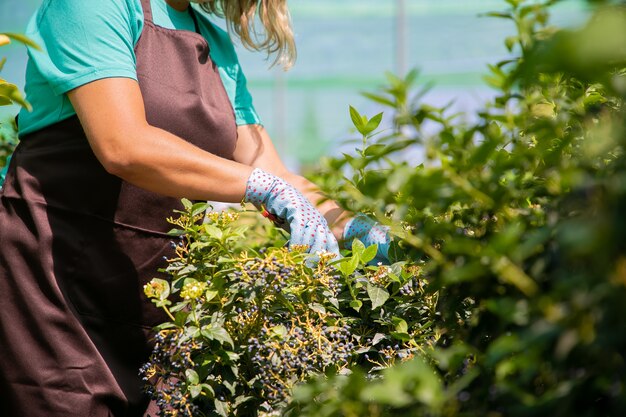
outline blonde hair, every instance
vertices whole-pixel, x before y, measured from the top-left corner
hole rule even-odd
[[[256,50],[265,50],[269,56],[275,53],[275,58],[272,65],[281,64],[286,71],[294,64],[296,57],[296,50],[289,12],[287,6],[287,0],[194,0],[201,3],[201,7],[208,12],[225,18],[229,31],[234,31],[238,36],[246,48]],[[265,30],[259,32],[255,24],[257,16]]]

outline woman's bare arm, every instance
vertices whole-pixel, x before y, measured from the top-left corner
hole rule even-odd
[[[146,120],[142,96],[137,82],[127,78],[108,78],[89,83],[70,91],[68,95],[77,113],[94,153],[107,171],[135,185],[163,195],[175,197],[236,203],[242,201],[247,180],[253,168],[260,168],[280,177],[300,190],[322,212],[335,236],[340,240],[346,219],[342,210],[332,201],[321,202],[323,197],[316,186],[301,176],[289,172],[282,162],[266,130],[261,125],[246,125],[238,127],[238,139],[233,162],[205,151],[166,131],[149,125]]]
[[[229,202],[239,202],[243,199],[247,180],[252,170],[249,165],[228,160],[209,153],[164,130],[147,124],[142,96],[137,82],[127,78],[108,78],[89,83],[70,91],[68,95],[77,113],[94,153],[107,171],[135,185],[166,196]]]

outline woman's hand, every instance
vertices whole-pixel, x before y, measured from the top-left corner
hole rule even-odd
[[[388,254],[391,239],[389,233],[389,227],[382,225],[364,214],[360,214],[348,221],[345,227],[343,236],[345,248],[351,249],[353,240],[358,238],[366,247],[377,243],[378,247],[376,256],[371,263],[380,263],[388,265],[390,262]]]
[[[267,131],[260,125],[243,125],[238,127],[238,138],[237,145],[234,155],[234,159],[239,162],[255,168],[259,168],[280,178],[298,190],[325,218],[336,240],[341,240],[345,224],[348,219],[347,215],[333,200],[327,200],[317,186],[303,177],[291,172],[286,168],[278,154]]]
[[[307,245],[309,253],[324,252],[331,252],[339,255],[338,243],[329,228],[325,218],[321,214],[298,190],[280,178],[257,168],[253,171],[248,180],[244,200],[253,204],[260,210],[266,209],[271,215],[275,217],[277,222],[291,234],[289,245]]]

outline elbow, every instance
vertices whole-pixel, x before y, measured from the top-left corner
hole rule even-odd
[[[121,156],[113,156],[109,157],[100,159],[100,162],[106,171],[108,173],[115,176],[125,179],[132,175],[133,169],[134,164],[127,159]]]
[[[103,146],[91,146],[98,160],[107,173],[126,179],[131,176],[139,163],[133,155],[132,149],[128,149],[128,147],[119,145],[122,143],[119,139],[109,138],[106,140],[101,142]]]

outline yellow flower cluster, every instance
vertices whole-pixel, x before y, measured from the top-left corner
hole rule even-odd
[[[384,287],[390,282],[390,278],[391,268],[385,265],[379,265],[378,269],[369,273],[368,274],[369,281],[374,284],[379,286]]]
[[[183,286],[181,293],[181,297],[186,300],[195,299],[199,298],[203,295],[207,288],[207,284],[204,282],[192,282],[194,283],[189,283]]]
[[[157,299],[161,298],[161,296],[166,289],[166,284],[160,281],[153,280],[148,283],[144,285],[143,289],[146,296],[150,299],[154,298]]]
[[[207,212],[206,216],[209,221],[221,227],[233,223],[239,219],[239,213],[231,211],[223,211],[219,212],[215,211]]]

